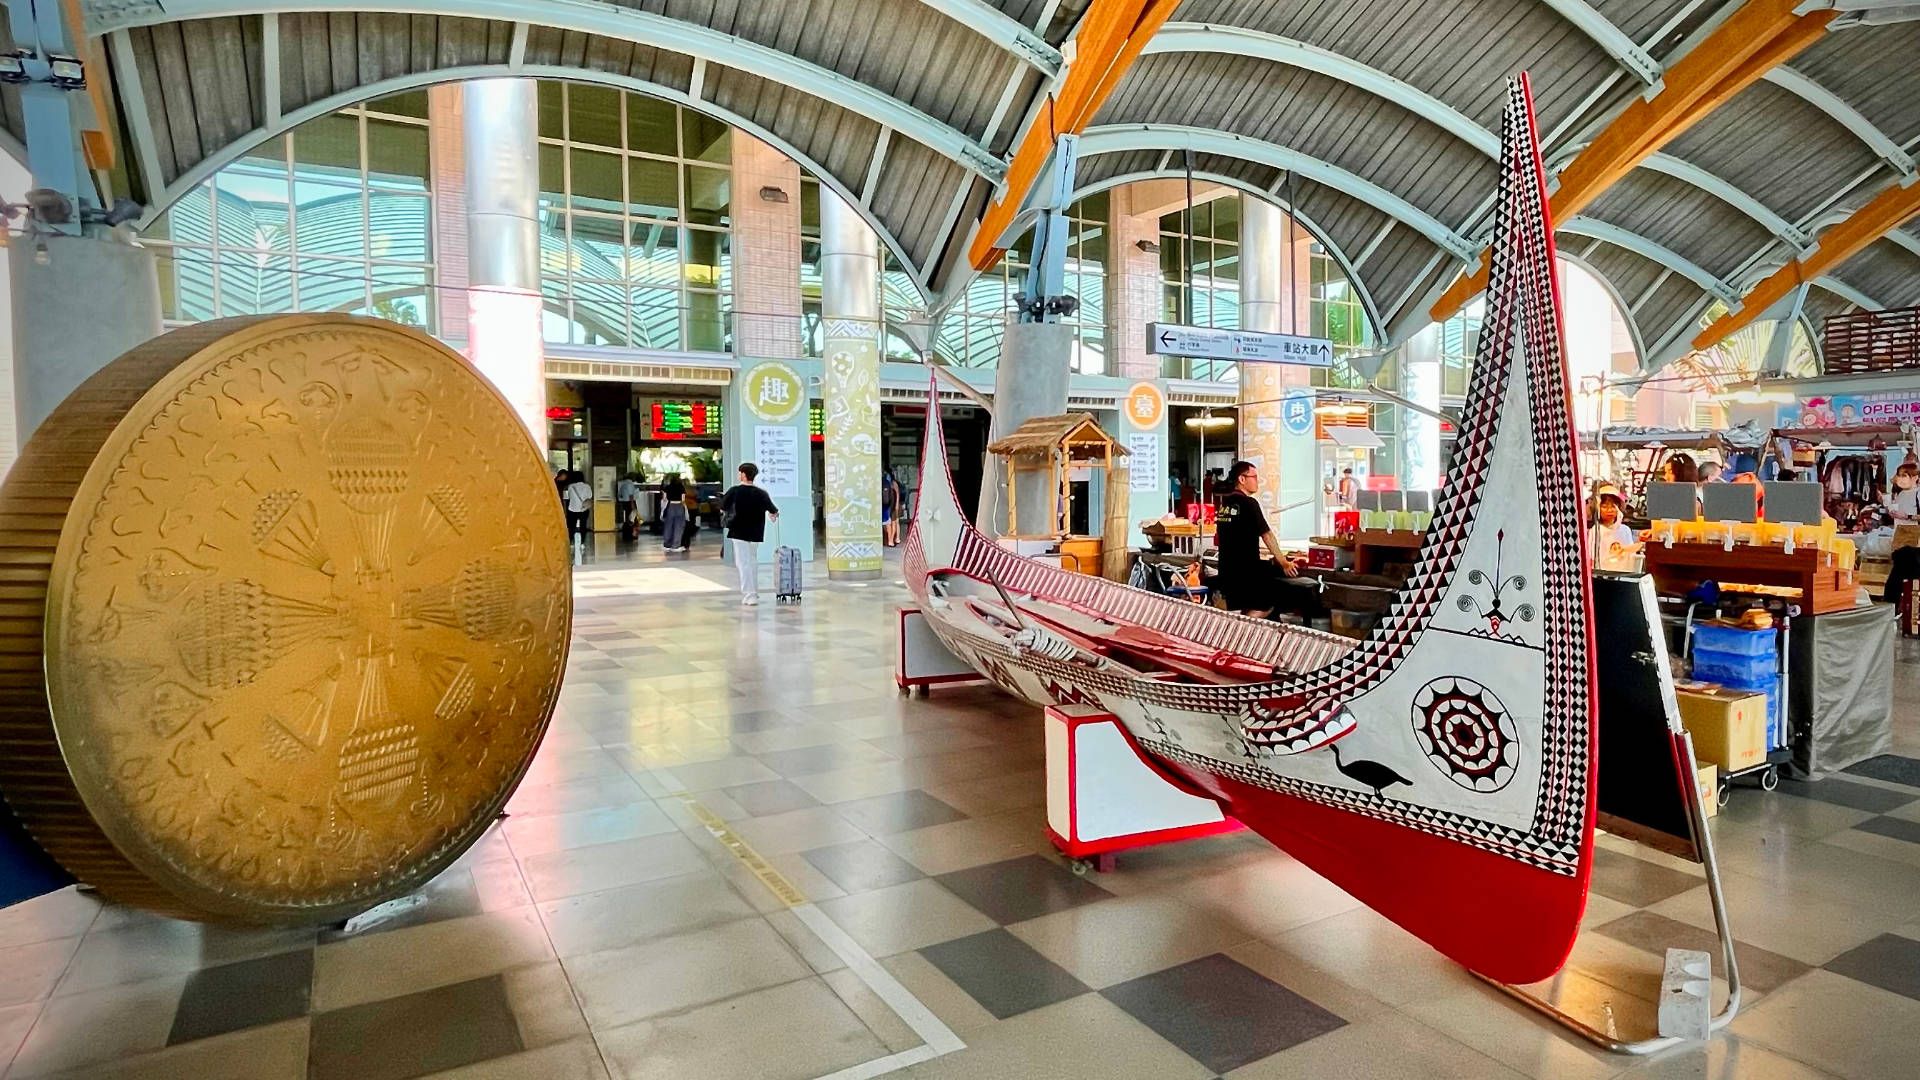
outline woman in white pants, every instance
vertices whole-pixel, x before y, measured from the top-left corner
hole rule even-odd
[[[723,495],[721,503],[722,513],[726,520],[726,535],[732,546],[733,556],[740,580],[741,603],[746,606],[757,605],[758,546],[764,540],[766,521],[770,518],[777,522],[778,511],[771,497],[754,483],[758,473],[757,465],[749,462],[741,465],[738,471],[739,482]]]

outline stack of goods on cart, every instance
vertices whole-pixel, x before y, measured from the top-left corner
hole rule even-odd
[[[1717,765],[1723,773],[1722,792],[1726,790],[1724,779],[1762,770],[1764,786],[1770,789],[1777,783],[1777,765],[1789,746],[1779,634],[1769,613],[1755,608],[1733,622],[1705,622],[1693,626],[1691,638],[1691,678],[1676,682],[1681,714],[1700,760]]]

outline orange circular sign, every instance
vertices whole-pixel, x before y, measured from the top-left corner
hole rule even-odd
[[[1165,409],[1165,398],[1159,387],[1153,383],[1144,381],[1135,384],[1129,389],[1124,400],[1124,407],[1128,421],[1135,427],[1143,429],[1153,429],[1160,425]]]

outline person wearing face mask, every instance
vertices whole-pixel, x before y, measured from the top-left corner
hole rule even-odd
[[[1638,548],[1634,532],[1623,523],[1624,501],[1617,487],[1613,483],[1601,482],[1595,486],[1592,501],[1592,522],[1588,534],[1588,549],[1592,568],[1596,570],[1633,570],[1632,557]]]
[[[1899,466],[1894,475],[1886,504],[1895,520],[1899,522],[1920,521],[1920,464],[1909,461]]]

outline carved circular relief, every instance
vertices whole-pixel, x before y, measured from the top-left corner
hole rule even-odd
[[[496,816],[539,745],[562,679],[571,621],[570,569],[558,501],[544,465],[510,406],[461,358],[424,334],[379,321],[339,316],[285,316],[211,324],[176,332],[130,352],[84,386],[44,426],[6,485],[9,512],[36,481],[76,481],[47,582],[44,640],[49,730],[6,750],[53,759],[71,791],[35,796],[20,767],[1,769],[8,800],[53,857],[115,898],[191,916],[300,924],[340,918],[416,887],[456,858]],[[97,833],[71,829],[81,807]]]

